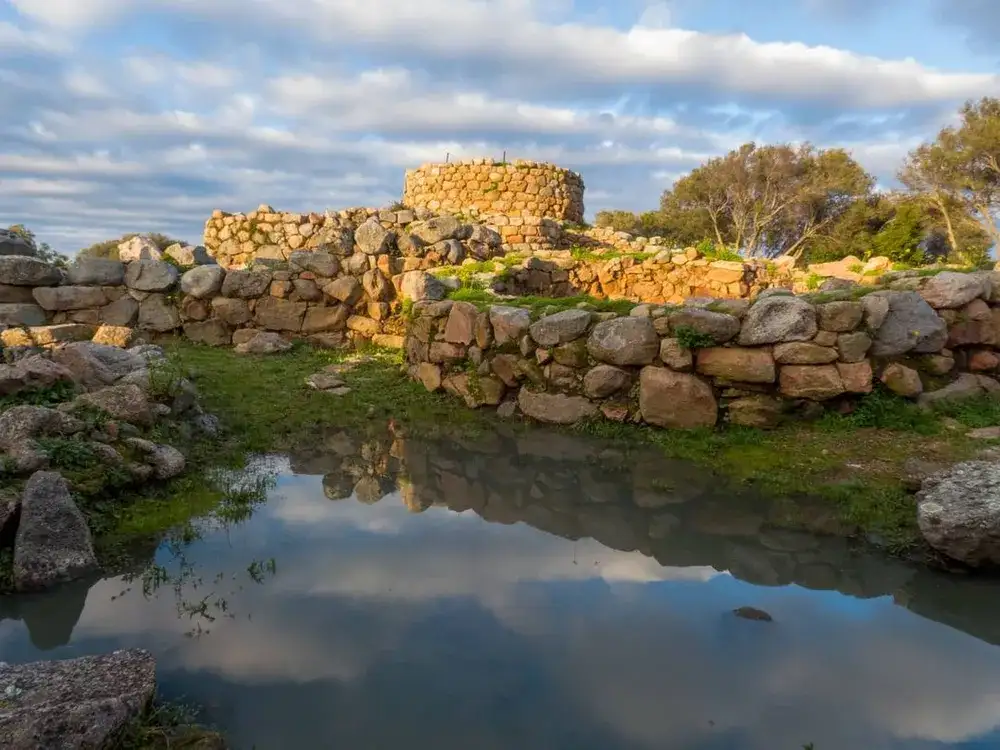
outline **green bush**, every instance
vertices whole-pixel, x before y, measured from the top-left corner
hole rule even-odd
[[[675,331],[676,337],[682,347],[690,350],[715,346],[715,340],[711,335],[697,330],[690,326],[682,326],[677,327]]]
[[[77,257],[84,258],[100,258],[118,260],[118,245],[140,234],[133,232],[124,234],[119,238],[97,243],[79,251]],[[161,252],[173,244],[188,244],[183,241],[158,232],[144,233],[157,247]]]

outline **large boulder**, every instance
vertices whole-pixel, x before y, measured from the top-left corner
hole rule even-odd
[[[141,291],[154,292],[164,292],[169,290],[177,283],[179,276],[178,269],[170,263],[159,261],[140,260],[127,264],[124,283],[127,287]]]
[[[517,343],[521,337],[527,332],[531,323],[530,312],[523,308],[509,306],[497,305],[489,308],[489,320],[492,325],[495,345],[499,347],[511,342]]]
[[[797,341],[806,341],[812,339],[818,331],[816,309],[806,301],[796,297],[783,296],[771,296],[758,300],[749,310],[743,321],[738,341],[741,346],[752,346]]]
[[[0,284],[15,286],[27,286],[31,287],[44,286],[52,286],[61,283],[63,276],[62,271],[58,268],[34,257],[11,255],[0,255]]]
[[[688,307],[669,314],[669,323],[671,330],[675,333],[679,330],[687,328],[709,336],[718,344],[726,343],[734,338],[740,332],[740,320],[732,315],[700,308]]]
[[[345,276],[332,281],[323,287],[324,294],[348,306],[353,306],[362,298],[364,291],[359,281],[355,278],[351,276]]]
[[[21,359],[11,365],[0,364],[0,396],[10,395],[23,390],[45,388],[50,387],[59,382],[71,382],[75,379],[73,372],[68,368],[54,361],[36,355]]]
[[[400,285],[400,291],[403,298],[415,301],[437,301],[445,298],[447,290],[442,281],[436,277],[424,271],[415,270],[402,274]]]
[[[553,424],[572,424],[597,414],[597,407],[584,397],[534,392],[522,387],[518,395],[518,405],[524,414],[538,421]]]
[[[830,399],[845,393],[845,387],[839,369],[834,365],[788,365],[780,368],[779,380],[781,394],[789,398],[800,398],[821,401]]]
[[[412,223],[408,225],[406,231],[412,237],[416,237],[426,245],[432,245],[452,239],[458,239],[462,229],[462,225],[455,216],[443,215],[426,220]]]
[[[940,403],[953,403],[989,395],[1000,395],[1000,384],[995,380],[987,376],[968,373],[960,373],[955,380],[939,389],[922,393],[918,398],[918,405],[929,406]]]
[[[545,347],[553,347],[573,340],[583,335],[590,323],[592,316],[589,311],[573,309],[563,311],[544,317],[532,324],[529,328],[530,335],[538,345]]]
[[[881,324],[876,329],[870,355],[878,357],[898,356],[909,352],[920,353],[934,353],[945,347],[948,335],[947,324],[916,291],[879,291],[867,296],[866,301],[870,298],[883,299],[889,304]],[[878,315],[876,302],[865,304],[869,315]]]
[[[666,368],[648,366],[643,368],[640,374],[639,406],[643,420],[650,424],[666,428],[689,429],[714,426],[718,416],[718,405],[711,387],[701,379],[693,375],[675,372]]]
[[[164,294],[152,294],[140,302],[138,314],[138,326],[143,329],[158,332],[165,332],[173,330],[181,326],[179,311]]]
[[[331,278],[336,276],[340,268],[340,263],[334,255],[325,252],[297,251],[290,254],[288,260],[290,268],[294,271],[307,271],[313,273],[318,277]]]
[[[231,270],[226,273],[220,293],[225,297],[248,299],[259,297],[267,293],[272,277],[270,272],[245,270]]]
[[[596,366],[587,372],[583,380],[584,393],[591,398],[601,399],[622,391],[631,383],[631,377],[627,371],[608,365],[601,364]]]
[[[156,479],[165,480],[172,478],[182,473],[185,467],[185,457],[176,449],[171,446],[137,438],[127,438],[125,443],[140,452],[143,458],[143,462],[149,464],[153,469],[153,475]]]
[[[387,254],[391,251],[396,235],[382,226],[376,217],[370,217],[354,231],[354,241],[358,250],[367,255],[380,255]]]
[[[226,274],[226,270],[217,265],[200,265],[186,271],[180,278],[181,290],[186,294],[199,299],[205,299],[215,296],[221,290]]]
[[[254,317],[258,326],[268,330],[299,332],[302,328],[302,324],[307,308],[307,304],[303,302],[294,302],[273,297],[266,297],[257,303],[254,313]]]
[[[919,528],[929,545],[946,556],[974,567],[1000,565],[1000,463],[983,461],[969,461],[932,475],[925,479],[917,496],[917,513]]]
[[[128,725],[138,718],[147,707],[155,692],[155,661],[147,651],[130,649],[97,656],[11,665],[0,663],[0,685],[14,688],[17,695],[6,698],[0,705],[0,746],[13,750],[113,748]]]
[[[696,369],[701,374],[734,382],[753,383],[774,383],[776,378],[775,361],[769,348],[714,347],[698,350]]]
[[[21,503],[21,516],[15,541],[13,573],[15,588],[20,591],[40,590],[61,582],[77,579],[97,569],[97,563],[86,521],[72,499],[65,479],[58,472],[40,471],[32,475],[25,486]]]
[[[77,398],[77,402],[91,406],[107,414],[114,419],[138,425],[150,425],[153,421],[153,416],[148,399],[144,391],[138,386],[134,384],[124,384],[105,387],[82,395]]]
[[[101,287],[91,286],[48,286],[35,288],[32,293],[39,305],[46,310],[53,311],[62,311],[101,307],[109,302],[107,295]]]
[[[247,340],[237,344],[234,348],[235,352],[241,354],[274,354],[290,350],[292,346],[291,342],[283,338],[280,334],[268,331],[260,331]]]
[[[44,325],[46,318],[45,310],[36,304],[18,303],[0,303],[0,326],[31,326]]]
[[[81,257],[67,268],[67,282],[72,285],[87,286],[121,286],[124,282],[125,265],[121,262],[116,260],[97,258],[85,258]]]
[[[163,255],[154,241],[148,237],[143,235],[136,235],[118,244],[118,259],[124,263],[143,260],[152,261],[160,261]]]
[[[7,229],[0,229],[0,256],[32,256],[36,255],[36,248],[24,237],[17,233]]]
[[[989,297],[991,290],[991,285],[989,277],[978,273],[962,273],[945,271],[928,279],[920,290],[920,294],[931,307],[937,309],[952,309],[962,307],[978,297]]]
[[[598,361],[619,366],[644,365],[652,363],[659,353],[660,342],[650,318],[628,316],[616,318],[598,323],[592,330],[587,342],[588,352]]]

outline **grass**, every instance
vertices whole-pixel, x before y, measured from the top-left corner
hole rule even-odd
[[[675,328],[675,334],[679,344],[684,348],[690,350],[715,346],[716,342],[713,336],[697,330],[690,326],[682,325]]]
[[[510,273],[511,269],[521,265],[526,257],[519,254],[511,254],[484,261],[477,261],[454,266],[443,266],[432,269],[428,272],[437,277],[451,277],[458,278],[464,286],[474,287],[478,285],[479,281],[476,277],[485,274],[497,276],[501,278]]]
[[[627,315],[638,303],[625,300],[602,299],[584,295],[578,295],[558,298],[534,296],[499,297],[483,290],[462,287],[448,295],[451,300],[469,302],[484,310],[493,305],[503,305],[527,308],[534,319],[543,315],[587,305],[589,309],[599,312],[614,312],[620,315]]]
[[[178,701],[171,702],[156,700],[141,717],[127,726],[115,746],[122,750],[224,750],[227,746],[223,736],[198,724],[198,709]]]
[[[635,262],[640,263],[655,256],[657,252],[647,251],[638,251],[634,252],[620,251],[611,251],[599,253],[585,247],[575,247],[570,249],[571,257],[575,260],[583,262],[603,262],[621,258],[632,258]]]
[[[0,397],[0,413],[14,406],[23,405],[50,407],[66,401],[72,400],[78,392],[75,384],[65,381],[59,381],[51,386],[25,389],[13,394]]]

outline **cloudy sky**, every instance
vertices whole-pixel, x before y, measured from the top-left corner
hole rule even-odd
[[[651,209],[671,181],[705,159],[745,142],[801,140],[846,147],[887,185],[904,153],[948,122],[963,99],[1000,94],[1000,4],[993,0],[614,0],[0,0],[0,224],[22,222],[65,253],[127,231],[161,231],[196,242],[210,210],[249,211],[261,202],[296,211],[389,203],[400,195],[404,169],[445,157],[507,156],[551,160],[584,174],[588,214],[604,208]]]

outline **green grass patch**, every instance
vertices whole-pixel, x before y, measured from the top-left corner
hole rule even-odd
[[[128,725],[123,732],[116,746],[121,750],[225,750],[228,746],[223,735],[198,723],[199,711],[194,706],[178,701],[163,701],[156,699],[143,715]]]
[[[493,305],[501,305],[527,308],[534,318],[586,305],[588,309],[598,312],[613,312],[620,315],[626,315],[639,304],[626,300],[601,299],[585,295],[579,295],[564,297],[549,297],[531,296],[501,297],[482,290],[463,288],[449,293],[448,298],[457,301],[469,302],[484,310]]]
[[[25,389],[13,394],[0,397],[0,412],[15,406],[26,405],[50,407],[66,401],[72,400],[78,393],[77,387],[72,382],[60,381],[51,386]]]
[[[714,337],[709,334],[699,331],[692,327],[685,325],[681,325],[676,328],[674,332],[679,343],[683,348],[691,350],[695,349],[712,347],[716,345]]]
[[[525,256],[518,254],[511,254],[488,260],[471,262],[453,266],[442,266],[429,270],[430,274],[437,277],[451,277],[458,278],[464,287],[476,287],[481,285],[477,277],[488,274],[501,278],[506,277],[512,269],[521,265],[525,261]]]

